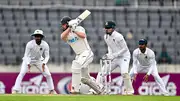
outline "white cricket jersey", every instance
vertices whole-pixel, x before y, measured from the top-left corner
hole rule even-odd
[[[88,43],[87,38],[83,38],[85,39],[81,38],[73,32],[72,33],[71,31],[67,37],[67,42],[72,48],[76,54],[80,54],[85,51],[87,50],[91,50],[91,49]],[[75,30],[75,32],[81,32],[85,33],[85,29],[83,27],[79,26],[77,26]]]
[[[32,40],[27,43],[24,55],[23,60],[26,60],[28,64],[32,62],[34,62],[42,60],[44,61],[42,62],[46,64],[48,62],[49,58],[49,45],[47,44],[48,43],[42,40],[40,45],[37,45],[35,40]],[[42,57],[43,53],[45,57],[45,58]]]
[[[111,54],[115,56],[116,57],[125,57],[130,58],[130,53],[126,43],[123,36],[119,33],[116,31],[112,31],[114,32],[110,35],[106,34],[104,35],[104,39],[106,43],[108,46],[108,54]]]
[[[147,67],[150,66],[153,62],[157,62],[155,60],[155,55],[153,51],[151,49],[147,48],[146,49],[145,53],[142,53],[139,48],[138,48],[134,50],[133,55],[133,61],[135,61],[138,66],[138,64],[143,67]]]
[[[146,49],[145,53],[142,53],[139,48],[138,48],[134,50],[133,53],[133,67],[135,68],[134,71],[135,72],[137,72],[137,68],[140,66],[142,68],[150,68],[147,74],[149,75],[152,71],[156,64],[155,55],[153,51],[151,49],[147,48]]]

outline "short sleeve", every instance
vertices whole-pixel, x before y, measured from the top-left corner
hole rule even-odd
[[[81,26],[77,26],[75,30],[73,31],[77,32],[81,32],[85,33],[85,29],[82,27]]]

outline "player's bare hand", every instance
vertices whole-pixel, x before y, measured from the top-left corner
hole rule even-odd
[[[30,73],[30,70],[31,66],[32,65],[28,64],[28,73]]]
[[[42,67],[42,71],[45,72],[45,64],[43,62]]]
[[[145,82],[148,82],[149,75],[146,74],[143,78]]]

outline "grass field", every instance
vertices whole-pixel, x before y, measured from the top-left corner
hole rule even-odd
[[[180,101],[180,96],[136,96],[138,95],[133,96],[129,96],[113,95],[106,95],[102,96],[92,95],[17,95],[3,94],[5,95],[0,95],[0,101]]]

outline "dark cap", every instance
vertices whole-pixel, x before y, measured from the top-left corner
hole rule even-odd
[[[61,24],[63,25],[64,24],[68,24],[68,22],[72,19],[68,16],[64,16],[61,20]]]
[[[114,29],[116,25],[114,21],[106,21],[104,25],[105,30],[106,29],[113,28]]]
[[[140,39],[139,41],[139,45],[147,45],[147,40],[145,39]]]

